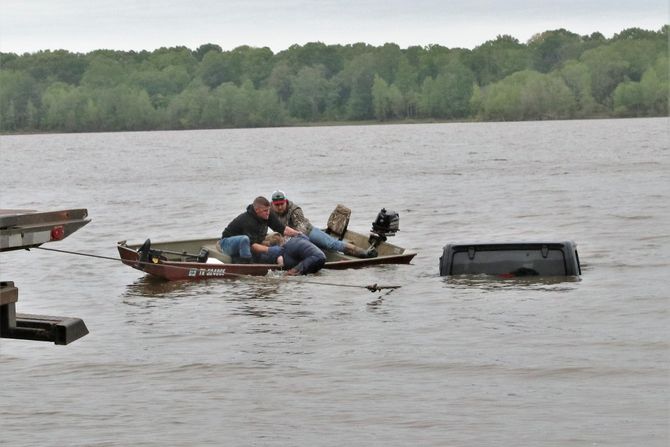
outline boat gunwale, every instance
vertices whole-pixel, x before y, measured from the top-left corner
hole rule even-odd
[[[175,268],[209,270],[232,268],[239,272],[229,272],[233,275],[243,275],[254,274],[243,272],[251,270],[263,275],[270,271],[282,270],[282,267],[276,264],[262,264],[258,263],[246,264],[240,264],[223,262],[211,264],[191,261],[165,260],[160,260],[156,263],[151,263],[142,268],[139,264],[139,254],[137,250],[142,244],[128,244],[125,239],[116,243],[123,263],[151,275],[168,278],[158,272],[148,272],[147,268],[153,270],[151,266],[163,266],[163,268]],[[336,256],[337,259],[327,260],[322,269],[339,270],[377,265],[402,264],[409,264],[417,253],[385,241],[381,243],[393,250],[398,250],[403,252],[382,255],[372,258],[360,258],[333,251],[326,251],[327,256]],[[193,247],[202,247],[216,243],[220,239],[214,238],[199,238],[176,241],[166,241],[152,242],[151,246],[160,251],[160,247],[172,244],[179,245],[185,245]],[[348,229],[347,233],[365,238],[363,234]],[[184,251],[184,255],[189,255],[188,251]],[[124,252],[128,256],[123,256]]]

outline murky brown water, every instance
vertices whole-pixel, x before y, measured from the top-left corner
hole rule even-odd
[[[316,224],[322,224],[338,202],[353,208],[351,228],[366,232],[381,206],[400,212],[400,231],[392,242],[419,252],[412,265],[320,272],[311,281],[363,286],[374,283],[403,286],[385,297],[363,289],[290,281],[212,281],[196,283],[155,283],[117,262],[34,250],[0,254],[0,277],[14,281],[20,289],[19,312],[80,316],[92,333],[68,346],[0,339],[0,445],[170,445],[587,446],[667,446],[670,439],[670,362],[668,280],[670,239],[669,119],[555,122],[384,126],[24,136],[1,137],[0,208],[56,209],[85,207],[94,221],[67,239],[50,247],[116,257],[115,242],[125,239],[134,242],[214,236],[256,196],[282,188]],[[438,276],[438,260],[444,243],[471,240],[573,239],[578,244],[584,273],[581,281],[501,281],[483,278],[450,280]]]

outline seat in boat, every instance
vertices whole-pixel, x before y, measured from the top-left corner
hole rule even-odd
[[[233,263],[232,258],[228,255],[222,252],[217,240],[216,243],[202,246],[207,250],[210,258],[214,258],[219,260],[225,263]]]
[[[351,214],[351,210],[345,206],[338,204],[329,217],[327,224],[326,233],[341,240],[343,239],[346,233]]]

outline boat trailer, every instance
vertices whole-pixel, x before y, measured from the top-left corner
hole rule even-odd
[[[75,209],[49,212],[36,212],[28,210],[0,210],[0,252],[33,248],[49,242],[60,241],[89,222],[87,209]],[[18,290],[13,281],[0,281],[0,338],[9,338],[40,341],[49,341],[59,345],[66,345],[88,334],[88,330],[83,320],[75,317],[66,317],[26,314],[17,313]]]

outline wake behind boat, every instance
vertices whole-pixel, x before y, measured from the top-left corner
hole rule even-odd
[[[232,258],[221,251],[218,238],[159,242],[152,242],[148,239],[142,244],[129,244],[125,241],[118,242],[117,247],[123,263],[150,275],[168,280],[192,280],[214,278],[232,278],[249,275],[258,276],[266,275],[270,270],[281,270],[281,266],[274,264],[235,264]],[[358,268],[383,264],[409,264],[416,254],[401,247],[387,242],[387,237],[398,231],[398,215],[382,210],[373,224],[373,228],[368,236],[348,229],[348,215],[344,223],[334,217],[335,211],[329,219],[328,227],[325,231],[362,249],[375,248],[378,255],[373,258],[360,258],[334,251],[325,250],[326,262],[323,268],[330,269],[341,269]]]

